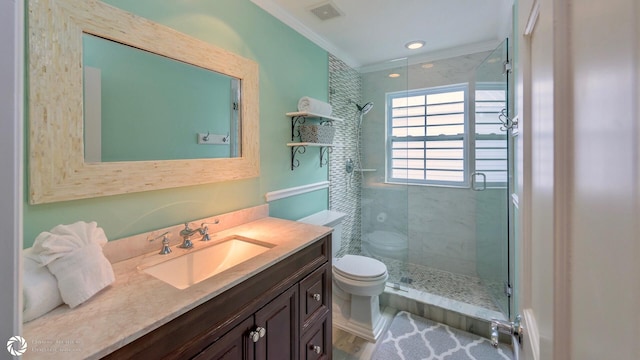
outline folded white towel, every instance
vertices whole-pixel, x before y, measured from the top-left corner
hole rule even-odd
[[[331,116],[332,112],[332,106],[328,103],[324,102],[320,100],[305,96],[299,99],[298,104],[298,111],[312,113],[325,116]]]
[[[57,280],[47,267],[41,264],[32,258],[33,254],[32,248],[23,250],[23,321],[27,322],[35,319],[54,309],[63,303],[58,286]]]
[[[33,250],[41,263],[45,264],[58,281],[58,285],[63,301],[72,308],[82,303],[116,280],[111,265],[102,252],[102,246],[108,241],[104,232],[95,222],[77,222],[69,225],[58,225],[49,232],[43,232],[36,239],[33,246]]]

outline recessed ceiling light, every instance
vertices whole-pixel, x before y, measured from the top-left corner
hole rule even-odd
[[[427,69],[434,67],[434,64],[432,63],[425,63],[421,65],[422,68]]]
[[[420,40],[416,40],[418,41],[412,41],[405,44],[405,47],[411,50],[415,50],[421,48],[425,45],[425,42]]]
[[[400,74],[396,73],[391,73],[387,76],[391,78],[396,78],[400,77]]]

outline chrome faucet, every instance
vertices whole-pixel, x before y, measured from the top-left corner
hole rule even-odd
[[[181,230],[179,234],[183,239],[183,243],[178,247],[188,249],[193,247],[193,243],[190,238],[196,233],[202,234],[202,241],[210,241],[210,236],[208,233],[208,229],[207,224],[218,224],[220,220],[216,219],[213,223],[202,223],[200,227],[196,229],[191,229],[188,222],[185,223],[185,229]]]
[[[204,235],[204,231],[200,228],[194,229],[189,228],[189,224],[187,221],[185,224],[185,228],[179,233],[183,240],[182,244],[177,247],[188,249],[193,247],[193,244],[191,240],[191,236],[198,232]]]

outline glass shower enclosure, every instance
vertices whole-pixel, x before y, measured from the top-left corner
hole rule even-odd
[[[389,287],[419,301],[446,299],[509,316],[509,231],[508,206],[509,170],[508,101],[507,40],[493,51],[467,55],[425,63],[406,59],[387,64],[383,69],[362,74],[362,100],[376,104],[359,125],[359,155],[355,167],[360,177],[361,229],[361,253],[379,259],[387,265],[390,274]]]

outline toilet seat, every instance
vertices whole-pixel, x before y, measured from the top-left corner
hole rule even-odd
[[[335,260],[333,267],[334,272],[341,276],[352,280],[366,282],[377,282],[388,277],[386,265],[383,263],[375,259],[367,257],[355,255],[346,255],[343,257]]]

